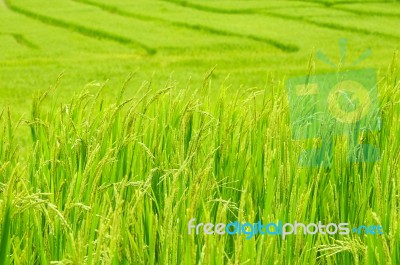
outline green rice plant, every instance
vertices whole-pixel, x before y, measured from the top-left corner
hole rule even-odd
[[[154,89],[152,82],[145,82],[131,98],[124,95],[130,87],[129,80],[115,99],[103,99],[101,89],[95,93],[83,91],[67,103],[57,98],[57,93],[51,90],[39,95],[33,100],[31,116],[14,124],[6,111],[0,117],[0,196],[1,222],[0,261],[13,264],[378,264],[396,264],[400,262],[399,241],[399,166],[399,88],[398,71],[395,58],[379,85],[383,130],[378,134],[366,135],[382,149],[382,160],[372,163],[354,163],[347,160],[346,139],[335,139],[333,162],[329,168],[301,167],[296,160],[307,144],[292,141],[287,97],[283,82],[269,81],[264,89],[243,89],[232,92],[226,83],[219,88],[213,87],[211,70],[206,76],[203,84],[191,84],[191,89],[180,88],[170,81],[162,89]],[[276,220],[310,222],[347,222],[355,226],[366,224],[381,224],[384,228],[384,235],[322,235],[291,235],[284,240],[279,236],[257,235],[248,240],[244,235],[222,235],[188,234],[188,221],[194,217],[199,222],[271,222]],[[30,128],[30,147],[22,152],[16,132],[23,126]]]

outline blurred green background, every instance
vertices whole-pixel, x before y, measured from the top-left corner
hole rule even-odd
[[[398,2],[354,1],[221,1],[137,0],[133,1],[121,0],[110,1],[104,0],[0,0],[0,106],[11,106],[18,115],[29,111],[33,91],[46,89],[54,83],[60,73],[65,73],[58,90],[58,97],[67,97],[83,89],[87,83],[100,84],[108,80],[105,93],[114,94],[131,72],[135,74],[128,92],[138,88],[144,80],[149,80],[157,87],[162,87],[170,78],[181,88],[187,88],[189,83],[199,84],[208,70],[216,67],[212,77],[216,88],[228,77],[227,82],[233,90],[243,87],[264,87],[268,80],[282,80],[288,76],[305,73],[310,55],[317,50],[321,50],[335,63],[339,62],[340,56],[337,41],[340,37],[349,39],[348,62],[354,61],[366,48],[372,48],[374,55],[362,63],[364,67],[385,68],[390,64],[394,50],[399,49],[400,37],[400,7]],[[316,66],[317,71],[333,71],[332,67],[319,62]]]

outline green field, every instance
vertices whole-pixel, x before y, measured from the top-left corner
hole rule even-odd
[[[0,0],[0,265],[5,264],[400,264],[400,169],[399,165],[400,141],[400,83],[398,51],[400,47],[400,1],[350,1],[130,0]],[[311,139],[304,141],[293,141],[288,97],[284,82],[291,77],[336,72],[344,70],[376,69],[382,130],[378,133],[364,134],[357,140],[375,143],[381,151],[381,159],[372,163],[347,162],[346,136],[335,137],[333,162],[329,167],[303,167],[297,163],[299,155],[305,148],[319,144]],[[270,235],[257,235],[248,240],[245,235],[222,235],[188,234],[188,223],[193,217],[197,223],[262,222],[347,223],[356,227],[363,225],[382,225],[384,234],[314,235],[293,234],[286,239]],[[345,61],[339,42],[347,38],[347,48]],[[334,65],[321,61],[322,52]],[[360,64],[351,66],[361,56]]]

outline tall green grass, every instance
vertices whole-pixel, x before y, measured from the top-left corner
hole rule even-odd
[[[292,140],[287,99],[283,82],[270,81],[264,90],[246,89],[232,93],[226,84],[215,92],[208,74],[203,85],[191,84],[189,88],[181,89],[170,83],[160,90],[154,90],[151,83],[144,83],[133,98],[125,99],[124,91],[129,85],[128,81],[115,101],[102,99],[100,88],[97,93],[83,92],[76,96],[68,103],[58,102],[55,92],[46,92],[33,99],[31,118],[14,123],[7,111],[2,113],[0,123],[0,194],[1,223],[0,262],[15,264],[400,264],[399,194],[400,174],[399,170],[400,136],[399,84],[397,67],[393,64],[379,84],[381,96],[381,111],[383,128],[377,140],[382,152],[382,159],[374,164],[346,162],[346,153],[338,140],[331,168],[301,168],[296,161],[305,144]],[[279,237],[259,235],[249,240],[242,236],[222,236],[188,235],[187,224],[192,217],[200,222],[259,221],[268,222],[282,220],[289,222],[348,222],[352,225],[383,224],[385,235],[295,235],[283,240]],[[23,152],[16,137],[18,130],[25,126],[30,128],[30,147]]]

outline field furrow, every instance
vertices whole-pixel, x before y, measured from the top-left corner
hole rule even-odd
[[[185,23],[186,22],[173,21],[159,17],[137,13],[131,11],[127,11],[121,8],[107,4],[86,0],[72,0],[74,1],[98,7],[102,9],[111,13],[116,14],[123,16],[128,17],[139,19],[146,21],[153,21],[158,22],[161,24],[169,24],[175,26],[193,30],[200,32],[205,32],[218,35],[231,37],[235,37],[242,38],[264,43],[272,46],[283,51],[289,52],[293,52],[298,50],[298,46],[282,43],[276,40],[271,39],[260,36],[248,35],[230,31],[226,30],[219,29],[214,27],[197,24],[193,24],[189,21]]]
[[[400,37],[397,33],[397,28],[395,27],[396,19],[392,21],[385,17],[384,21],[376,16],[382,14],[378,12],[372,13],[368,13],[369,17],[360,18],[359,15],[365,13],[346,8],[336,8],[336,5],[324,5],[323,3],[310,1],[305,6],[304,2],[297,3],[300,6],[287,5],[272,1],[265,4],[261,7],[257,9],[251,9],[242,14],[264,14],[268,15],[310,24],[326,28],[339,30],[345,32],[369,35],[373,34],[380,37],[387,38],[397,41]],[[242,13],[220,7],[222,3],[216,2],[204,2],[172,0],[163,0],[163,1],[202,11],[225,14],[240,14]],[[346,22],[352,19],[356,21],[364,21],[360,26],[353,26],[358,23],[343,24],[343,17],[347,18]],[[386,4],[386,10],[390,9],[391,6],[399,8],[399,4],[389,4]],[[387,27],[381,24],[387,22]],[[370,16],[375,14],[375,17]],[[300,12],[298,12],[300,7]],[[396,17],[394,13],[392,14]]]
[[[266,12],[267,11],[259,11],[272,16],[276,15],[289,20],[293,20],[318,26],[341,30],[341,31],[369,35],[390,39],[394,41],[398,41],[400,37],[400,30],[397,26],[400,21],[400,17],[395,18],[393,17],[382,17],[370,15],[369,16],[350,14],[346,11],[342,11],[333,9],[333,13],[331,8],[305,8],[299,13],[296,9],[288,8],[284,11],[278,10]]]
[[[377,33],[378,36],[393,40],[397,40],[397,36],[383,32],[378,32],[337,24],[325,22],[315,21],[299,16],[287,14],[282,14],[277,11],[265,11],[261,9],[255,14],[250,15],[236,14],[221,14],[199,10],[190,6],[183,5],[174,1],[168,1],[163,7],[165,12],[161,13],[155,8],[149,5],[149,10],[145,13],[171,20],[176,21],[178,17],[183,19],[187,14],[187,20],[178,22],[193,23],[210,26],[212,21],[213,27],[217,27],[220,29],[238,32],[254,32],[251,36],[257,38],[267,36],[285,43],[292,43],[301,48],[298,42],[299,38],[303,38],[301,44],[308,41],[311,43],[318,43],[322,46],[323,39],[330,36],[338,36],[340,32],[341,34],[355,33],[362,39],[364,35],[367,42],[373,33]],[[129,10],[136,8],[135,5],[128,5],[123,8]],[[346,12],[336,11],[334,15],[345,15]],[[113,5],[118,7],[118,1],[114,1]],[[278,30],[284,28],[283,23],[286,25],[284,30]],[[326,12],[330,10],[320,9]],[[178,12],[184,14],[178,16]],[[301,9],[307,11],[305,7]],[[223,22],[220,18],[224,18]],[[304,38],[304,34],[308,37]],[[274,24],[274,27],[269,26]],[[268,13],[270,16],[266,17]]]
[[[133,46],[133,47],[137,46],[145,50],[149,54],[155,54],[156,50],[145,45],[135,40],[108,32],[81,25],[82,24],[73,23],[52,17],[31,11],[23,7],[17,5],[12,1],[6,2],[9,9],[15,12],[20,14],[42,22],[43,23],[54,26],[59,27],[82,34],[86,36],[98,39],[104,39],[117,42],[124,45]]]

